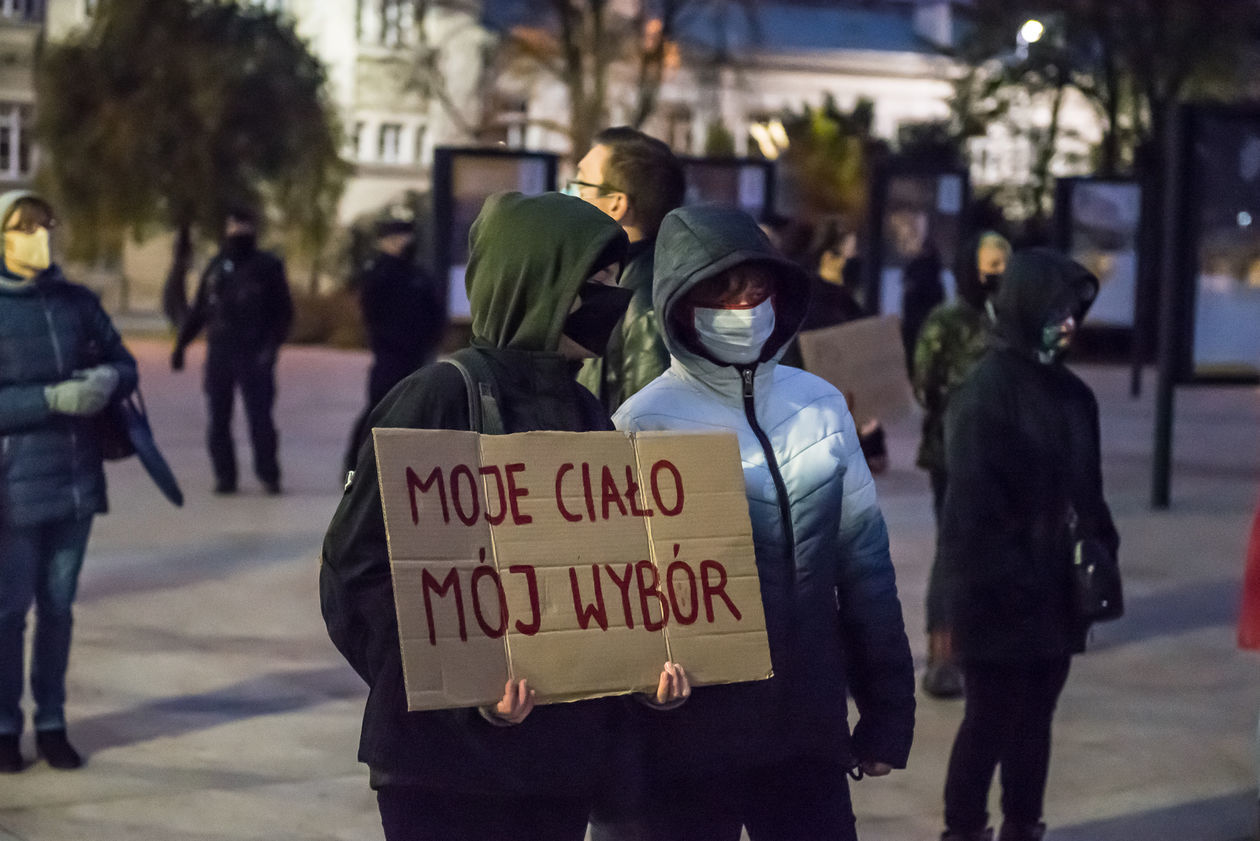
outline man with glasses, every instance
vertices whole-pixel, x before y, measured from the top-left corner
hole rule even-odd
[[[667,369],[670,360],[657,328],[651,300],[654,250],[657,230],[666,213],[684,203],[685,179],[682,165],[665,143],[629,127],[613,127],[596,134],[594,145],[580,161],[575,179],[568,181],[567,191],[601,210],[621,225],[631,243],[619,284],[634,294],[623,321],[616,328],[603,357],[585,361],[578,380],[598,397],[611,414],[624,401]]]

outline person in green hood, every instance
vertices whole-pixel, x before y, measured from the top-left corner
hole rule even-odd
[[[374,449],[369,438],[359,450],[356,466],[325,538],[320,579],[322,609],[331,639],[369,686],[358,758],[369,766],[387,840],[441,838],[450,841],[497,838],[582,841],[592,801],[605,789],[616,764],[609,761],[622,702],[608,699],[536,707],[527,679],[508,684],[497,708],[407,712],[393,596]],[[627,248],[626,234],[607,214],[575,197],[553,194],[531,197],[506,192],[489,198],[472,228],[466,282],[472,314],[472,346],[453,355],[479,384],[487,385],[495,400],[481,402],[480,419],[475,417],[463,373],[454,365],[438,361],[408,376],[383,399],[369,419],[369,427],[396,427],[509,433],[536,430],[588,431],[613,429],[606,410],[574,378],[581,360],[601,353],[627,305],[630,292],[615,285]],[[658,697],[667,702],[679,694],[668,690]]]
[[[27,614],[34,604],[35,622],[30,674],[37,752],[55,768],[74,769],[83,763],[66,734],[66,679],[72,631],[72,608],[93,518],[108,509],[97,418],[115,394],[128,394],[137,384],[136,364],[93,292],[68,281],[51,259],[49,241],[55,222],[52,206],[35,194],[19,191],[0,196],[3,248],[0,275],[0,465],[0,772],[13,773],[25,768],[19,745],[23,725],[24,631]]]

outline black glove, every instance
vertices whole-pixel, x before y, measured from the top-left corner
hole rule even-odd
[[[172,371],[177,372],[182,371],[184,367],[184,348],[181,346],[176,346],[172,353],[170,363]]]

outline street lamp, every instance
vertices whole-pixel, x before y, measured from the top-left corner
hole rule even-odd
[[[1043,23],[1036,19],[1028,19],[1021,27],[1018,34],[1019,42],[1025,45],[1036,43],[1045,35],[1045,27]]]

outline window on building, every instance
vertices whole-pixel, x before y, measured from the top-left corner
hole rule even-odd
[[[0,17],[24,21],[40,21],[44,19],[45,0],[0,0]]]
[[[427,130],[425,125],[417,125],[414,131],[413,154],[413,161],[418,165],[423,164],[426,160],[426,151],[425,146]]]
[[[350,159],[356,161],[362,159],[362,144],[366,127],[364,122],[360,120],[355,122],[347,139],[347,154]]]
[[[373,44],[394,48],[412,45],[415,40],[415,28],[417,24],[417,0],[357,0],[356,28],[359,39],[362,43]]]
[[[0,179],[9,180],[20,180],[31,176],[33,152],[29,129],[31,124],[32,112],[30,106],[10,103],[0,103]]]
[[[691,109],[684,105],[674,105],[662,109],[665,128],[664,139],[677,154],[687,154],[692,151],[693,139],[692,127],[693,123],[693,117]]]
[[[387,164],[397,164],[402,163],[401,147],[402,125],[395,123],[385,123],[380,126],[378,146],[378,161]]]

